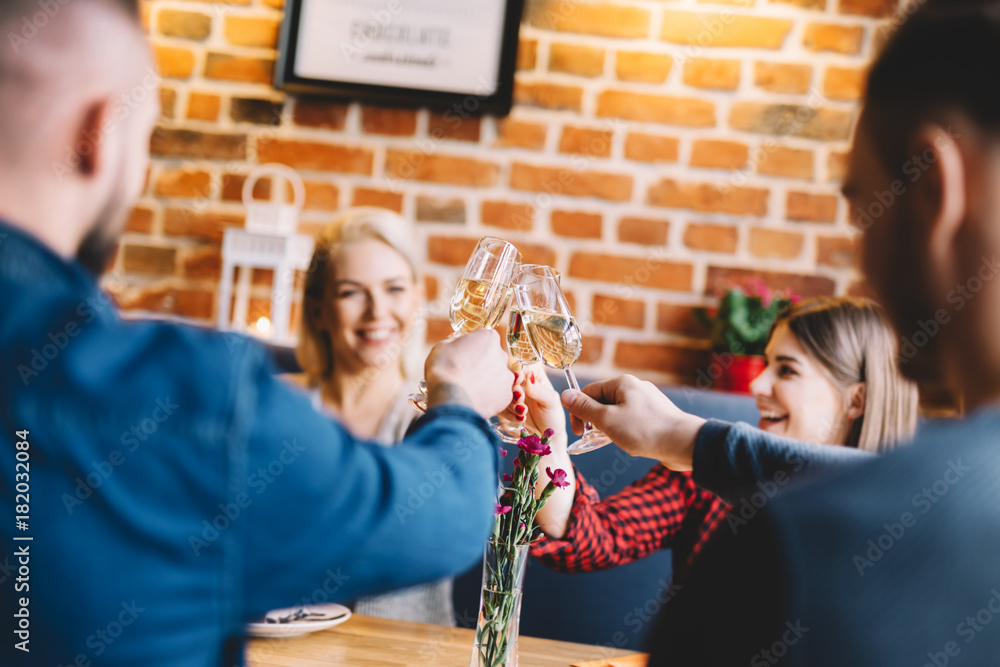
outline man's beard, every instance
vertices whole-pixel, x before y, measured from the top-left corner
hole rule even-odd
[[[116,191],[82,240],[77,252],[76,259],[80,265],[96,278],[100,278],[107,268],[116,249],[122,228],[122,220],[127,212],[122,209],[122,192]]]

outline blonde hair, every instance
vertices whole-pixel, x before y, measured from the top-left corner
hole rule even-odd
[[[883,453],[912,438],[917,426],[918,396],[916,385],[903,377],[898,370],[898,353],[895,336],[881,308],[868,299],[845,297],[818,297],[790,306],[778,316],[771,330],[783,322],[810,356],[821,364],[834,384],[844,389],[855,383],[863,383],[865,387],[864,413],[852,422],[845,445],[863,450]]]
[[[390,210],[373,207],[354,207],[341,212],[318,236],[303,288],[304,296],[299,328],[299,341],[295,353],[299,364],[311,384],[330,376],[334,369],[330,337],[326,332],[317,329],[313,318],[309,315],[306,298],[323,301],[332,273],[331,256],[346,244],[369,240],[382,242],[400,254],[408,262],[415,287],[419,285],[418,258],[415,253],[417,246],[414,230],[410,222]],[[412,343],[419,339],[413,327],[408,340],[404,340],[401,361],[404,376],[409,376],[417,346]]]

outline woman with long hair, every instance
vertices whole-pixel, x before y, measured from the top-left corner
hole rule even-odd
[[[822,297],[801,302],[786,309],[774,321],[766,351],[766,368],[750,386],[760,412],[759,429],[806,442],[843,446],[881,453],[909,440],[917,427],[917,388],[898,373],[895,338],[879,306],[866,299]],[[726,520],[730,507],[717,496],[696,486],[690,473],[674,472],[659,464],[630,486],[604,500],[571,465],[566,449],[564,418],[558,396],[543,373],[529,373],[525,385],[529,428],[556,430],[552,454],[541,465],[568,470],[576,494],[554,494],[537,517],[545,535],[532,546],[532,553],[550,568],[562,571],[589,571],[605,569],[637,560],[659,549],[673,548],[674,577],[682,576],[714,531]]]

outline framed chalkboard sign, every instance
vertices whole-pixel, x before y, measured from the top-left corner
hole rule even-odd
[[[276,87],[295,93],[317,94],[387,104],[449,108],[460,104],[467,112],[506,115],[511,108],[520,21],[524,0],[287,0],[276,73]]]

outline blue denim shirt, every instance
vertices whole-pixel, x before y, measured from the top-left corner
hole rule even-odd
[[[242,663],[244,624],[272,608],[352,598],[456,574],[478,560],[492,523],[498,444],[484,420],[466,407],[442,406],[428,412],[398,448],[384,448],[356,440],[346,430],[313,411],[306,399],[276,380],[265,349],[247,338],[176,324],[122,321],[89,274],[17,229],[0,222],[0,619],[0,665],[234,665]],[[18,529],[17,515],[26,514],[25,529]]]

